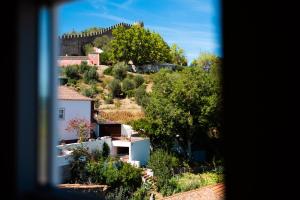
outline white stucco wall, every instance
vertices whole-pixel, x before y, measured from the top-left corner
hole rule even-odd
[[[114,140],[113,142],[112,140],[112,146],[111,151],[112,155],[115,155],[113,156],[117,155],[117,147],[129,147],[129,161],[131,157],[131,152],[130,154],[131,148],[131,142],[127,141],[118,140]]]
[[[149,159],[150,155],[150,141],[148,138],[144,138],[146,139],[142,140],[131,143],[130,154],[131,152],[131,157],[130,161],[139,161],[140,163],[140,165],[146,165]]]
[[[58,156],[57,157],[57,162],[58,166],[61,166],[68,165],[70,161],[72,150],[78,147],[82,146],[88,149],[89,152],[91,152],[95,150],[99,150],[102,151],[104,142],[106,142],[110,148],[110,155],[112,155],[112,141],[110,137],[102,137],[101,139],[97,139],[97,140],[79,143],[74,143],[62,145],[58,145],[57,148],[61,150],[66,154]]]
[[[76,118],[83,118],[90,122],[91,114],[91,101],[65,100],[58,100],[57,116],[58,124],[57,122],[59,134],[59,139],[70,140],[76,139],[78,138],[75,132],[72,133],[65,130],[69,121],[70,120]],[[65,118],[63,119],[59,119],[58,114],[58,110],[62,107],[65,111]]]

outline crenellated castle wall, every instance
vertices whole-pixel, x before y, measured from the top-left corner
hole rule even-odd
[[[60,53],[58,53],[62,56],[68,55],[69,56],[79,56],[84,55],[84,51],[83,47],[87,44],[93,42],[95,38],[100,37],[105,35],[109,37],[112,37],[112,30],[119,26],[124,26],[125,28],[129,28],[133,25],[125,23],[124,23],[119,23],[107,28],[101,30],[101,31],[88,34],[67,35],[63,35],[59,37],[60,47]]]

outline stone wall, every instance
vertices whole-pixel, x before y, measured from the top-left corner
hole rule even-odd
[[[112,36],[112,30],[119,26],[124,26],[125,28],[129,28],[133,25],[125,23],[124,23],[120,23],[109,27],[101,30],[101,31],[88,34],[68,35],[64,35],[59,37],[60,48],[60,52],[59,54],[63,56],[67,55],[72,56],[77,56],[84,55],[84,50],[83,48],[86,44],[91,43],[98,37],[104,36],[105,35],[111,38]]]

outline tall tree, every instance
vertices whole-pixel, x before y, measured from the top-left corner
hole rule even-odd
[[[151,128],[150,133],[159,137],[163,135],[167,140],[174,139],[179,136],[184,142],[185,149],[187,149],[187,156],[191,158],[192,145],[195,138],[203,138],[207,139],[209,130],[213,129],[218,130],[219,125],[220,105],[221,98],[220,89],[220,80],[218,75],[218,71],[220,67],[220,62],[216,62],[211,61],[212,64],[208,70],[205,65],[183,69],[181,72],[173,72],[166,70],[161,70],[154,79],[154,84],[152,93],[150,95],[150,100],[145,109],[147,120]]]
[[[104,46],[108,45],[108,44],[111,40],[108,36],[104,35],[105,36],[98,37],[93,41],[93,45],[98,48],[103,49],[104,47]]]
[[[111,46],[112,50],[113,58],[118,61],[123,61],[127,62],[131,60],[134,64],[139,65],[149,63],[153,63],[166,62],[170,61],[170,48],[160,35],[157,33],[152,32],[140,26],[133,26],[128,29],[124,29],[126,28],[120,26],[113,30],[113,38],[114,38],[111,42]]]
[[[187,60],[184,54],[184,50],[181,48],[176,44],[172,44],[171,49],[170,47],[171,62],[174,64],[182,66],[187,66]]]

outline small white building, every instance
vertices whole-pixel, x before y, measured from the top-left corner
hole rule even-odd
[[[76,133],[74,132],[69,132],[65,130],[67,127],[70,120],[77,118],[85,119],[86,120],[90,123],[92,122],[92,99],[84,96],[73,90],[65,86],[59,86],[58,91],[58,106],[57,110],[58,116],[57,115],[58,123],[58,127],[60,140],[64,140],[67,142],[77,141],[78,138]]]

